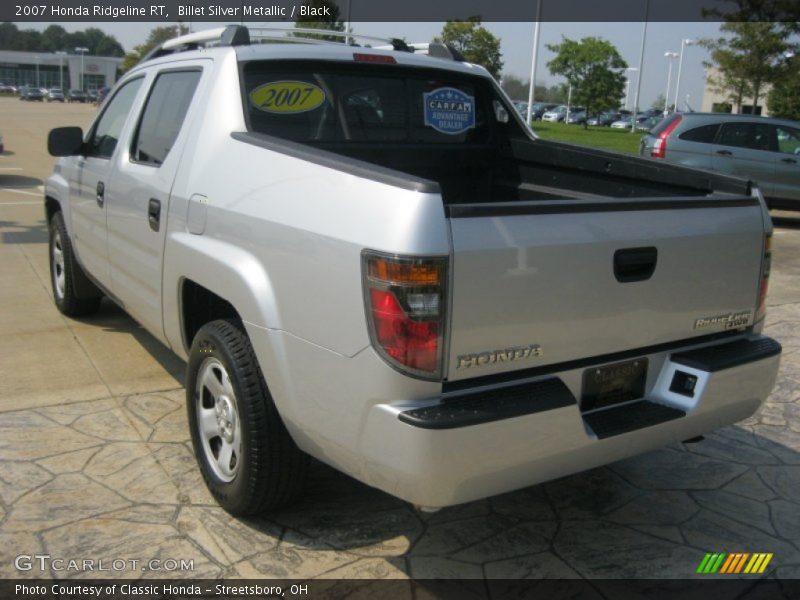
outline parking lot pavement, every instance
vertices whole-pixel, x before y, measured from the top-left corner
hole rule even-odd
[[[777,215],[768,332],[785,346],[779,384],[759,414],[690,445],[679,444],[635,458],[520,491],[423,515],[404,503],[317,464],[306,493],[294,507],[257,519],[233,519],[217,507],[206,491],[192,457],[180,383],[184,365],[110,303],[97,316],[78,321],[61,318],[51,302],[40,186],[53,162],[43,151],[46,131],[55,125],[86,124],[93,110],[90,106],[32,105],[0,97],[3,133],[9,153],[0,158],[0,519],[0,577],[85,577],[110,576],[336,578],[461,577],[465,578],[618,577],[690,578],[706,552],[772,552],[767,576],[800,577],[800,249],[800,215]],[[41,553],[68,559],[140,560],[136,569],[98,573],[14,568],[15,555]],[[193,561],[190,570],[141,571],[149,559]]]

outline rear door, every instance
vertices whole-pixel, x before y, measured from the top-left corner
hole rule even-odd
[[[72,240],[83,267],[104,286],[110,288],[109,266],[107,254],[106,192],[110,182],[119,139],[123,135],[144,78],[139,77],[129,81],[117,90],[87,135],[84,155],[76,157],[70,181],[70,195]]]
[[[578,360],[721,332],[727,325],[720,320],[703,324],[699,320],[737,313],[744,323],[752,323],[759,279],[763,241],[763,225],[761,207],[753,197],[712,200],[705,198],[637,200],[571,200],[449,206],[453,248],[452,308],[448,378],[454,380]]]
[[[712,151],[712,168],[716,171],[756,181],[764,196],[771,196],[775,170],[774,153],[777,148],[774,126],[764,122],[724,122]]]
[[[177,68],[163,69],[150,74],[147,97],[133,132],[130,136],[108,197],[108,250],[112,292],[124,302],[127,311],[151,332],[163,338],[163,328],[161,304],[162,282],[162,264],[169,199],[186,135],[186,130],[190,127],[195,95],[203,74],[203,61],[190,61]]]
[[[778,151],[775,156],[775,175],[772,196],[777,198],[800,201],[800,129],[781,125],[776,126]]]

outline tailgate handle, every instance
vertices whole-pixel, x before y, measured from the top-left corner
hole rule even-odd
[[[616,280],[622,283],[648,280],[653,274],[655,270],[657,261],[657,249],[654,247],[642,247],[617,250],[614,255],[614,273]]]

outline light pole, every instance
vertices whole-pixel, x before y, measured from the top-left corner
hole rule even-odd
[[[80,90],[84,92],[84,57],[85,53],[89,51],[89,49],[84,47],[76,47],[75,52],[81,54],[81,58],[80,81]]]
[[[678,103],[679,99],[679,94],[684,53],[685,46],[693,45],[695,42],[695,40],[689,39],[681,39],[681,46],[679,62],[679,67],[677,76],[675,97],[675,101],[674,105],[676,113],[679,109]]]
[[[649,0],[645,0],[645,9],[640,52],[639,69],[639,74],[637,78],[636,93],[635,91],[633,116],[631,120],[631,133],[636,133],[636,114],[638,113],[640,89],[643,71],[643,65],[647,27],[647,21],[649,13]]]
[[[55,53],[59,58],[59,66],[60,84],[60,88],[64,93],[63,78],[63,57],[67,55],[67,53],[63,51],[56,51]]]
[[[624,107],[627,111],[628,107],[629,98],[630,82],[630,76],[626,74],[626,79],[625,98]],[[625,68],[626,72],[638,72],[638,68],[634,67]]]
[[[567,124],[569,123],[570,109],[571,105],[572,85],[570,82],[568,85],[568,91],[567,108],[564,123]]]
[[[528,125],[531,125],[532,105],[534,100],[535,78],[537,62],[538,46],[538,40],[540,28],[541,16],[541,8],[542,0],[537,0],[537,19],[535,24],[533,42],[531,64],[530,78],[526,121]]]
[[[665,96],[665,100],[663,116],[666,117],[669,112],[669,104],[668,100],[669,96],[671,82],[671,78],[672,64],[673,59],[678,57],[678,54],[675,52],[668,51],[663,55],[667,58],[669,66],[668,69],[667,86]]]

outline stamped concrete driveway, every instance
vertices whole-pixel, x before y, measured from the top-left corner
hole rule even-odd
[[[702,443],[675,446],[539,486],[426,515],[393,498],[317,464],[305,497],[294,507],[259,519],[233,520],[213,503],[200,480],[188,440],[180,381],[183,365],[110,303],[97,317],[69,321],[58,314],[50,300],[40,186],[53,161],[44,152],[46,130],[55,125],[87,124],[92,107],[30,104],[0,98],[0,121],[9,151],[0,162],[0,577],[79,577],[116,576],[332,578],[423,578],[628,577],[683,578],[692,576],[706,552],[774,552],[767,576],[800,577],[800,245],[800,216],[785,215],[778,220],[768,332],[785,345],[779,385],[759,415],[710,435]],[[193,561],[190,570],[143,572],[140,566],[104,573],[14,568],[15,556],[45,554],[64,559]]]

